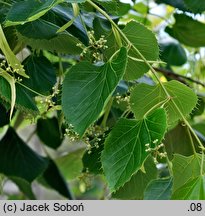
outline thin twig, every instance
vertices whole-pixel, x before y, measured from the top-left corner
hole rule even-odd
[[[185,84],[187,84],[185,80],[187,80],[202,86],[205,87],[205,84],[197,80],[195,80],[189,77],[175,73],[173,71],[162,68],[158,68],[154,67],[155,71],[162,73],[165,76],[167,76],[177,80]]]

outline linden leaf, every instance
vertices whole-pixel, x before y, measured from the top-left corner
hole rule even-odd
[[[24,71],[23,67],[20,62],[16,57],[10,48],[7,41],[2,28],[0,23],[0,50],[2,50],[2,51],[5,56],[7,61],[10,65],[12,67],[13,71],[26,78],[30,78],[25,74],[25,69]]]
[[[205,176],[201,176],[201,175],[189,181],[181,187],[174,192],[172,196],[172,199],[177,200],[205,200]]]
[[[10,26],[15,25],[24,24],[28,22],[31,22],[41,17],[42,16],[52,8],[56,5],[64,1],[62,0],[42,0],[40,1],[29,0],[25,1],[20,1],[13,4],[8,13],[6,19],[5,26]]]
[[[145,151],[147,143],[149,143],[151,148],[155,147],[155,141],[158,145],[162,139],[166,130],[166,115],[164,109],[158,109],[150,115],[143,119],[138,121],[131,119],[120,119],[118,122],[109,134],[105,142],[104,150],[101,157],[103,169],[110,189],[112,191],[114,191],[125,184],[131,177],[131,176],[141,168],[145,160],[149,153]]]
[[[72,67],[66,75],[65,79],[63,83],[62,98],[62,107],[63,111],[68,123],[74,125],[74,130],[82,136],[85,131],[89,126],[92,123],[96,120],[106,104],[109,98],[112,94],[116,87],[118,83],[121,79],[125,71],[127,60],[127,53],[125,48],[123,46],[119,52],[115,53],[113,57],[106,63],[100,66],[92,64],[88,62],[81,62]]]
[[[179,110],[184,116],[188,115],[197,104],[197,97],[195,93],[188,87],[177,81],[174,80],[163,84],[164,88],[165,88],[169,95],[169,96],[166,95],[161,85],[152,86],[142,83],[136,86],[133,90],[131,94],[131,98],[130,100],[131,104],[131,108],[135,115],[136,119],[141,119],[148,113],[152,110],[157,108],[163,105],[167,112],[168,116],[169,123],[174,122],[182,118],[181,113],[180,115]],[[178,108],[177,110],[176,105]]]

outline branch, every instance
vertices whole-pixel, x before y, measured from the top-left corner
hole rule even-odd
[[[92,6],[99,12],[108,19],[108,20],[116,29],[127,44],[128,47],[133,49],[134,52],[139,55],[139,56],[149,68],[157,80],[162,89],[167,97],[168,98],[170,98],[170,100],[177,111],[181,117],[184,122],[190,130],[190,131],[193,135],[197,141],[203,152],[204,150],[205,152],[205,148],[200,140],[194,131],[192,127],[185,117],[181,112],[181,111],[175,102],[170,96],[167,90],[156,74],[155,68],[153,67],[152,66],[144,56],[138,49],[127,37],[124,33],[118,26],[110,17],[107,13],[100,8],[94,3],[90,0],[87,0],[88,3]]]
[[[162,73],[165,76],[167,76],[174,79],[179,81],[185,84],[187,84],[185,80],[187,80],[202,86],[205,87],[205,84],[197,80],[195,80],[189,77],[186,77],[186,76],[175,73],[173,71],[162,68],[158,68],[154,67],[155,71]]]

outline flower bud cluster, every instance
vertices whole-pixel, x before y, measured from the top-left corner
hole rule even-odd
[[[101,146],[99,145],[102,140],[102,138],[103,140],[105,136],[105,132],[109,129],[107,128],[103,129],[103,128],[97,125],[91,125],[87,130],[83,138],[83,139],[86,144],[86,148],[88,152],[88,154],[91,154],[92,153],[92,149],[94,148],[98,148]]]
[[[104,35],[100,35],[102,36],[98,39],[100,40],[96,40],[95,35],[94,37],[94,32],[93,30],[88,32],[89,41],[89,45],[94,48],[97,49],[107,49],[108,47],[107,45],[106,47],[107,40],[106,40]]]
[[[159,157],[160,159],[168,157],[167,156],[167,152],[164,151],[164,144],[162,143],[158,145],[157,146],[158,140],[158,139],[155,140],[151,143],[155,144],[155,146],[153,149],[150,145],[150,143],[145,144],[146,150],[145,148],[145,152],[150,153],[152,154],[154,161],[157,164],[158,163],[157,158]]]
[[[52,94],[47,96],[41,97],[40,102],[41,104],[45,104],[47,108],[47,110],[52,108],[56,106],[56,102],[52,99],[61,92],[59,90],[59,88],[58,90],[55,86],[53,87],[52,88],[53,91]]]
[[[23,65],[15,64],[15,68],[12,68],[11,64],[10,64],[4,59],[0,64],[0,68],[1,68],[7,72],[10,73],[14,74],[15,73],[19,74],[17,73],[21,72],[19,71],[23,69]],[[21,79],[19,78],[18,77],[19,80],[18,81]],[[20,67],[20,68],[17,67],[21,66]]]
[[[76,141],[80,139],[78,138],[80,138],[78,133],[74,131],[74,126],[71,124],[69,124],[67,128],[65,130],[65,134],[63,135],[70,137],[68,138],[72,141]]]
[[[107,49],[109,47],[106,45],[107,41],[104,35],[103,35],[97,40],[95,37],[93,29],[92,31],[88,31],[89,44],[86,48],[82,43],[78,43],[77,46],[81,48],[83,50],[80,56],[83,57],[87,54],[90,54],[94,60],[93,60],[94,62],[101,61],[103,60],[102,51],[103,50]]]
[[[120,104],[122,102],[127,102],[129,105],[130,101],[130,95],[126,95],[126,96],[121,95],[118,93],[117,92],[116,99],[117,104]]]

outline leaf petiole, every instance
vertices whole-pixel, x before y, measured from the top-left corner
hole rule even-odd
[[[129,47],[133,48],[133,49],[140,57],[149,68],[158,82],[164,92],[173,104],[173,105],[176,109],[179,114],[184,122],[188,127],[190,130],[190,131],[196,139],[199,145],[203,152],[205,149],[203,145],[194,131],[189,123],[186,119],[184,115],[181,112],[179,108],[174,101],[170,96],[168,92],[165,87],[156,74],[156,72],[155,70],[143,55],[131,42],[123,32],[118,26],[105,11],[104,11],[94,3],[90,0],[87,0],[87,2],[91,5],[98,11],[107,18],[112,25],[114,27],[115,27],[118,32],[119,32],[122,37],[127,43]]]

